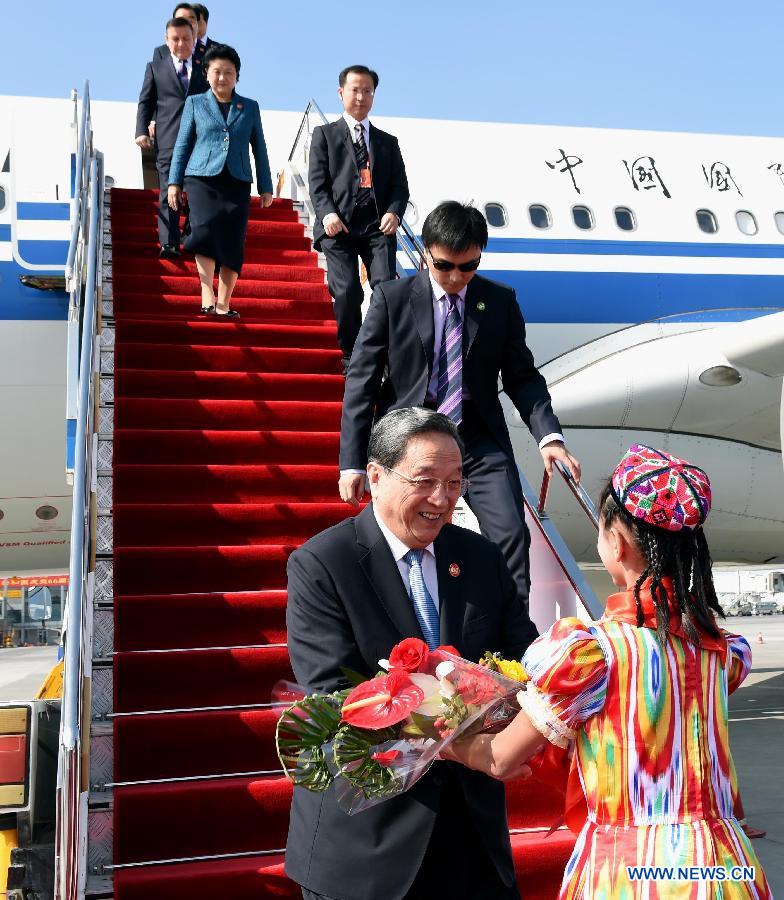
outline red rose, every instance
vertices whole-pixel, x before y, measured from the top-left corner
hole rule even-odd
[[[390,652],[389,661],[391,668],[401,668],[408,672],[421,672],[428,661],[429,651],[425,642],[416,638],[408,638],[398,643]]]
[[[482,705],[500,696],[502,692],[496,681],[491,677],[487,676],[480,672],[470,671],[462,671],[459,676],[457,691],[467,705]]]

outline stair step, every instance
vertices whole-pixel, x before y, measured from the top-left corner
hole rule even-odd
[[[113,444],[114,465],[166,465],[170,476],[175,473],[180,464],[218,465],[256,465],[289,464],[294,458],[304,466],[327,466],[336,471],[340,436],[335,431],[309,432],[305,442],[297,431],[219,430],[185,430],[137,428],[115,429]]]
[[[322,277],[297,280],[292,279],[278,280],[269,277],[264,279],[240,279],[237,283],[231,302],[247,298],[291,299],[306,301],[321,300],[327,302],[330,298]],[[150,275],[142,273],[131,276],[126,275],[115,279],[113,285],[113,299],[116,305],[120,300],[140,295],[147,295],[156,300],[161,295],[183,295],[189,297],[200,296],[198,279],[190,275]],[[306,270],[321,277],[321,269]]]
[[[355,509],[336,499],[337,492],[333,481],[330,502],[206,503],[185,503],[179,504],[145,503],[115,504],[113,511],[114,542],[119,546],[133,547],[165,545],[172,547],[258,546],[271,543],[287,545],[301,543],[328,527],[355,513]]]
[[[341,402],[316,402],[295,401],[158,399],[130,399],[125,400],[115,408],[114,425],[119,428],[156,427],[172,429],[282,430],[286,429],[301,432],[338,430],[341,412]]]
[[[153,318],[121,320],[116,321],[116,344],[135,343],[166,344],[177,343],[188,345],[270,347],[285,348],[294,356],[299,349],[323,349],[334,350],[336,346],[336,327],[334,323],[327,325],[301,325],[290,323],[250,323],[217,321],[211,318],[191,321],[163,320]]]
[[[278,401],[308,399],[315,402],[326,401],[342,402],[345,380],[341,374],[261,373],[198,371],[185,372],[149,369],[145,370],[115,368],[114,383],[115,404],[121,399],[134,398],[221,400],[251,400]]]
[[[184,462],[181,466],[141,464],[115,464],[113,479],[114,514],[127,512],[126,504],[242,504],[256,503],[279,504],[292,502],[292,498],[305,498],[305,505],[337,502],[338,465],[273,464],[269,465],[215,465],[191,464]],[[115,523],[115,543],[120,545],[117,528]],[[332,510],[337,515],[338,507]]]
[[[295,545],[267,545],[263,546],[225,546],[189,548],[167,547],[114,547],[114,589],[117,593],[136,594],[191,592],[226,592],[268,589],[282,590],[286,588],[286,562]],[[177,703],[176,708],[190,705]]]
[[[286,643],[285,607],[287,594],[285,590],[269,590],[228,593],[161,594],[118,596],[114,597],[115,651],[121,651],[196,648],[204,644],[206,622],[210,640],[215,646],[238,646],[242,644]],[[156,622],[156,629],[149,628],[152,621]]]
[[[114,712],[124,712],[217,706],[225,705],[228,696],[233,704],[270,703],[273,686],[281,679],[292,681],[293,677],[286,647],[257,647],[127,652],[119,652],[115,654],[113,683],[114,697]]]
[[[114,365],[117,370],[147,369],[192,371],[290,373],[319,374],[342,374],[341,354],[339,349],[303,349],[293,354],[286,348],[273,348],[168,344],[124,343],[115,349]]]

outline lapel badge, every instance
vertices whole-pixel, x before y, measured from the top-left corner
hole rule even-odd
[[[236,104],[236,108],[238,111],[243,109],[243,105],[241,102]]]
[[[481,312],[485,310],[486,306],[484,302],[480,300],[476,305],[476,309]]]
[[[455,563],[451,563],[448,568],[449,574],[453,577],[458,577],[461,572],[459,565]]]

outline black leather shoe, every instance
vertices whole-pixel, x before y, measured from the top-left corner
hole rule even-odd
[[[159,257],[163,259],[175,259],[181,257],[181,252],[178,247],[170,244],[165,244],[161,246]]]

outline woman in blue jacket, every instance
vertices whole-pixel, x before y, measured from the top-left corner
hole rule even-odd
[[[231,296],[241,269],[248,220],[252,174],[248,150],[252,147],[256,169],[256,179],[262,206],[267,208],[272,202],[272,183],[258,103],[234,92],[240,70],[240,57],[232,47],[218,44],[210,47],[202,62],[211,90],[187,98],[171,162],[168,195],[169,205],[175,210],[181,207],[183,189],[188,199],[190,231],[184,242],[185,248],[194,253],[201,286],[202,312],[213,313],[222,318],[237,318],[240,314],[230,308]],[[219,267],[217,302],[212,288],[217,263]]]

